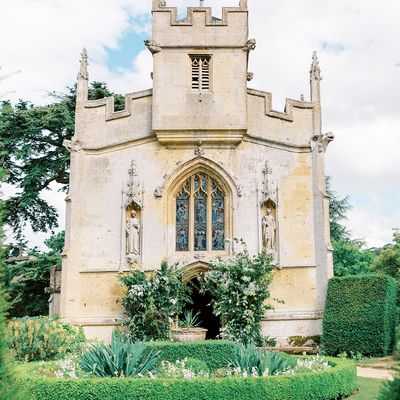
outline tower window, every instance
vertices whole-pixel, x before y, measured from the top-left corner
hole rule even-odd
[[[214,179],[203,173],[197,173],[184,182],[176,198],[176,251],[220,251],[225,249],[225,194],[222,189]]]
[[[192,81],[192,90],[210,90],[210,62],[211,56],[205,55],[195,55],[197,56],[191,55],[192,75],[191,74]]]

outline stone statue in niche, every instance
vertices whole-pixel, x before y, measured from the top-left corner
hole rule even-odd
[[[141,224],[140,219],[137,215],[136,211],[132,210],[129,215],[126,222],[126,253],[128,257],[135,256],[140,256],[140,238]]]
[[[276,253],[276,224],[274,216],[273,217],[271,208],[267,208],[264,216],[262,220],[262,233],[263,245],[263,249],[271,253]]]

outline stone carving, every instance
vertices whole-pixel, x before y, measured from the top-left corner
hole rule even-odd
[[[158,186],[154,191],[155,198],[156,197],[157,197],[161,198],[163,194],[164,189],[164,185],[160,185],[162,186]]]
[[[65,140],[63,141],[63,145],[70,153],[73,152],[78,152],[82,150],[81,144],[80,144],[78,140],[74,139],[70,140]]]
[[[242,46],[243,51],[248,52],[252,51],[250,50],[255,50],[256,46],[256,40],[254,39],[249,39],[243,47]]]
[[[318,148],[318,152],[321,153],[325,153],[327,148],[330,143],[334,140],[335,136],[332,132],[328,132],[327,134],[313,136],[311,143],[311,146],[313,150],[316,146]]]
[[[252,81],[254,77],[254,73],[252,72],[247,72],[247,81]]]
[[[313,54],[312,58],[312,62],[310,70],[310,76],[311,80],[315,80],[320,81],[322,80],[321,71],[319,64],[318,56],[316,51],[314,51]]]
[[[87,80],[89,79],[88,68],[88,58],[87,49],[85,48],[83,48],[81,55],[80,65],[80,69],[78,73],[77,79],[79,80],[80,79]]]
[[[159,6],[162,7],[166,7],[167,5],[167,4],[166,0],[160,0]]]
[[[269,200],[276,204],[277,200],[277,189],[276,185],[274,186],[270,176],[272,173],[272,169],[269,165],[269,164],[268,160],[267,162],[266,160],[265,167],[262,172],[263,172],[264,178],[263,177],[262,199],[261,203],[263,204],[267,202]]]
[[[275,219],[272,214],[272,210],[270,208],[266,208],[266,213],[262,220],[262,231],[263,249],[271,253],[276,253],[276,224]]]
[[[205,152],[203,148],[202,147],[202,143],[199,143],[198,147],[194,150],[194,154],[198,157],[203,157],[205,154]]]
[[[143,207],[142,194],[142,189],[138,179],[137,169],[135,161],[132,161],[131,166],[128,172],[129,176],[127,187],[125,191],[125,207],[132,205],[141,208]]]
[[[126,221],[126,253],[128,257],[135,256],[140,256],[140,239],[141,225],[139,217],[137,215],[135,210],[132,210]]]
[[[158,43],[156,41],[152,40],[145,40],[144,43],[148,49],[152,54],[155,54],[161,51],[162,50]]]

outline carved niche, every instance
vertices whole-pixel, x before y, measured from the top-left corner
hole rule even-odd
[[[131,166],[128,172],[129,175],[128,182],[122,192],[122,234],[122,252],[123,252],[126,264],[130,267],[140,267],[141,263],[142,243],[142,220],[143,198],[143,190],[138,178],[137,169],[135,161],[132,161]]]
[[[278,252],[277,229],[277,185],[271,180],[272,169],[267,161],[263,170],[262,195],[260,206],[261,210],[261,228],[262,248],[272,255],[276,259]]]

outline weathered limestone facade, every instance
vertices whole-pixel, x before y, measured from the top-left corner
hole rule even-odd
[[[271,93],[247,88],[252,75],[248,70],[248,57],[256,42],[248,39],[248,13],[246,0],[241,0],[238,7],[223,9],[222,20],[213,18],[209,7],[189,8],[187,18],[178,21],[176,8],[169,8],[161,1],[153,0],[153,38],[146,43],[153,56],[153,89],[126,94],[124,111],[114,112],[113,98],[88,102],[87,53],[83,52],[78,80],[76,131],[73,140],[65,144],[71,152],[71,181],[67,204],[66,239],[62,270],[61,315],[69,322],[83,325],[89,337],[109,338],[113,327],[121,322],[121,307],[115,301],[122,293],[115,276],[134,267],[149,271],[158,267],[163,259],[187,269],[188,280],[209,267],[209,262],[217,256],[228,257],[236,251],[232,238],[243,238],[252,254],[258,253],[265,247],[274,254],[279,264],[272,286],[272,297],[285,301],[264,317],[263,334],[282,339],[292,335],[309,336],[319,334],[328,278],[332,277],[332,255],[329,232],[328,199],[325,190],[324,153],[333,135],[323,135],[321,129],[320,88],[320,71],[317,58],[314,54],[310,74],[311,96],[309,101],[287,99],[285,113],[272,110]],[[187,203],[191,211],[182,211],[179,233],[177,226],[178,200],[187,201],[190,190],[196,191],[196,180],[198,176],[209,177],[207,207],[214,207],[212,216],[204,214],[203,225],[193,220],[193,203]],[[220,210],[214,211],[215,192],[220,194]],[[221,248],[220,238],[228,240]]]

